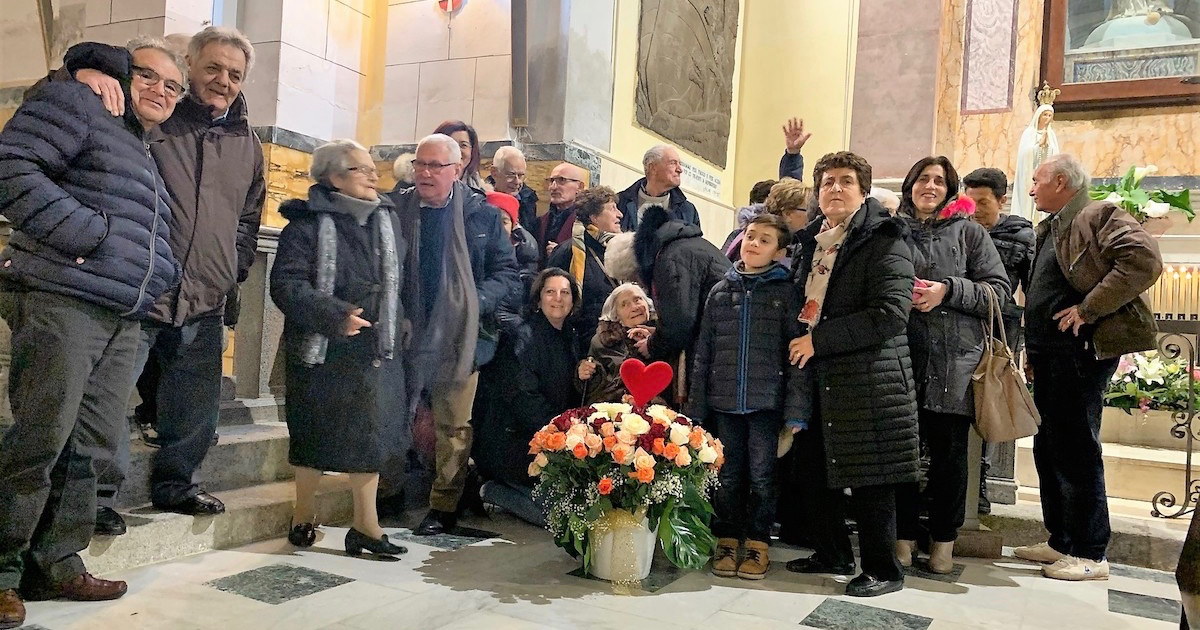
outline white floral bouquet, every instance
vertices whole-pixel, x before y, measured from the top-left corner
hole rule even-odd
[[[1154,164],[1143,167],[1131,167],[1117,183],[1094,186],[1089,190],[1089,195],[1092,199],[1109,201],[1121,207],[1142,223],[1149,219],[1166,218],[1168,213],[1174,210],[1184,215],[1189,222],[1194,219],[1195,214],[1191,206],[1189,189],[1173,192],[1160,189],[1146,190],[1140,186],[1146,176],[1158,171]]]

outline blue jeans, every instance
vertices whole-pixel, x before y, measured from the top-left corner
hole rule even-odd
[[[1029,357],[1034,377],[1034,401],[1043,421],[1034,439],[1033,454],[1039,477],[1041,502],[1045,526],[1050,533],[1049,545],[1060,553],[1092,560],[1103,560],[1111,534],[1100,437],[1103,395],[1116,368],[1119,359],[1097,360],[1087,353],[1042,353],[1030,352]]]
[[[745,414],[711,413],[710,421],[716,424],[717,431],[724,446],[725,462],[719,473],[720,486],[715,491],[713,533],[720,538],[733,538],[769,542],[770,530],[774,521],[776,486],[775,470],[778,445],[778,437],[783,421],[779,411],[767,410]]]

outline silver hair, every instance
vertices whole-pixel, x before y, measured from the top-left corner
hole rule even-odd
[[[518,157],[522,159],[525,157],[521,151],[515,147],[511,146],[502,146],[496,150],[492,160],[492,167],[499,169],[508,170],[510,161]]]
[[[1077,191],[1090,187],[1091,177],[1083,165],[1074,155],[1063,153],[1050,156],[1044,163],[1052,176],[1062,175],[1068,188]]]
[[[254,49],[252,44],[241,32],[234,28],[221,26],[209,26],[194,35],[188,46],[188,56],[196,60],[205,47],[213,43],[232,45],[242,51],[246,60],[246,66],[243,81],[248,77],[255,60]]]
[[[618,311],[618,302],[623,295],[627,293],[635,293],[646,301],[649,315],[653,315],[655,311],[654,303],[645,292],[641,286],[635,283],[627,282],[616,287],[604,302],[599,320],[604,321],[619,322]]]
[[[461,163],[462,155],[461,149],[456,141],[448,135],[444,134],[434,133],[423,138],[418,142],[417,149],[427,144],[441,144],[448,152],[448,158],[451,163]]]
[[[144,49],[153,49],[164,53],[172,62],[180,72],[182,79],[181,83],[186,91],[189,73],[186,60],[183,55],[164,38],[148,36],[140,36],[128,41],[126,48],[131,53]]]
[[[661,144],[650,148],[644,154],[642,163],[644,171],[649,169],[650,166],[661,161],[665,158],[665,154],[666,150],[673,148],[671,145]]]
[[[415,172],[412,164],[415,154],[410,152],[406,152],[397,156],[393,163],[393,175],[398,182],[403,182],[411,184],[415,181]]]
[[[321,184],[329,185],[331,176],[338,172],[349,168],[349,161],[347,156],[354,150],[367,151],[364,146],[351,139],[341,139],[331,141],[316,148],[312,154],[312,164],[310,168],[310,175],[312,179]]]

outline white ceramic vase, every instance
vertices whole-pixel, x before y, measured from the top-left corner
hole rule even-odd
[[[643,517],[637,522],[631,513],[626,512],[621,519],[609,519],[606,524],[593,529],[590,539],[591,549],[591,562],[589,571],[593,576],[610,581],[646,579],[650,572],[657,538],[648,526],[648,519]]]

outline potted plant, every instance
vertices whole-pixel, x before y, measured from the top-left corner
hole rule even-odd
[[[1106,405],[1122,409],[1130,415],[1135,408],[1144,415],[1153,410],[1173,412],[1187,411],[1190,397],[1193,409],[1200,409],[1200,368],[1193,368],[1193,374],[1189,375],[1187,362],[1180,358],[1165,358],[1155,350],[1122,356],[1104,398]]]
[[[635,399],[633,403],[600,403],[562,413],[536,433],[530,443],[530,475],[538,478],[533,497],[543,506],[547,527],[558,545],[582,560],[585,572],[616,582],[632,582],[647,577],[656,542],[660,544],[668,559],[680,568],[701,569],[711,556],[715,540],[709,527],[712,510],[709,498],[724,458],[722,443],[684,416],[664,406],[645,404],[663,388],[648,395],[625,375],[632,363],[647,369],[666,369],[665,384],[670,382],[670,367],[662,363],[645,366],[632,358],[622,366],[622,376]]]
[[[1191,206],[1189,189],[1173,192],[1160,189],[1148,190],[1141,187],[1141,183],[1146,176],[1158,171],[1154,164],[1143,167],[1131,167],[1117,183],[1092,186],[1088,192],[1092,199],[1109,201],[1120,206],[1140,222],[1148,232],[1157,235],[1163,234],[1170,225],[1169,212],[1175,211],[1183,215],[1190,222],[1196,216]]]

